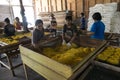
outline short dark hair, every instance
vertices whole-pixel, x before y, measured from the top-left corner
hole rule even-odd
[[[81,16],[84,16],[84,14],[85,13],[81,12]]]
[[[102,18],[101,14],[98,12],[97,12],[93,14],[92,17],[94,20],[101,20]]]
[[[58,23],[55,21],[51,21],[51,23]]]
[[[44,24],[43,23],[43,21],[41,19],[37,19],[35,22],[35,26],[36,26],[40,23]]]
[[[65,20],[70,21],[72,21],[72,16],[67,16],[66,15]]]
[[[9,18],[5,18],[5,20],[3,20],[7,23],[11,23],[10,22]]]

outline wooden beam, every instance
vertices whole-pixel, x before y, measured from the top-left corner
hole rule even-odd
[[[69,5],[70,3],[70,10],[72,10],[72,3],[70,1]]]
[[[67,4],[67,0],[65,0],[65,10],[68,10]]]
[[[58,11],[57,6],[57,0],[55,0],[56,11]]]
[[[36,19],[36,1],[34,0],[32,0],[33,7],[34,11],[34,15],[35,15],[34,19]]]
[[[77,19],[77,0],[75,0],[75,16]]]
[[[40,0],[41,9],[41,13],[43,11],[42,8],[42,0]]]
[[[50,5],[49,0],[47,0],[48,9],[48,13],[50,11],[49,7]]]
[[[87,0],[82,0],[82,12],[85,12],[85,1]]]
[[[52,0],[50,0],[50,4],[51,12],[53,11]]]
[[[61,9],[63,12],[63,0],[61,0]]]

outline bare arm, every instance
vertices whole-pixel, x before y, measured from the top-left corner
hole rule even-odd
[[[77,34],[78,33],[74,33],[73,36],[69,42],[70,43],[72,43],[75,38]]]
[[[91,31],[87,32],[86,31],[86,35],[90,36],[94,34],[94,32],[89,32]]]

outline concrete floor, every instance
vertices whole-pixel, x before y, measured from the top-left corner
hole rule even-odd
[[[24,71],[23,66],[17,67],[19,68],[14,69],[16,75],[14,78],[13,76],[11,72],[11,71],[4,67],[0,66],[0,80],[26,80]],[[39,75],[35,72],[34,71],[27,67],[28,76],[29,80],[46,80],[46,79]],[[12,60],[12,61],[14,65],[20,62],[21,60],[21,58],[19,57]],[[7,63],[7,61],[5,60],[3,61]]]

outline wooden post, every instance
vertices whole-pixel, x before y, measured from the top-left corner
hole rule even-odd
[[[77,19],[77,0],[75,0],[75,16]]]
[[[13,76],[15,76],[15,73],[13,69],[12,70],[13,67],[11,59],[7,54],[7,60],[11,71]]]
[[[70,10],[72,10],[72,3],[70,3]]]
[[[85,12],[85,5],[84,7],[85,3],[85,0],[82,0],[82,5],[83,3],[82,8],[82,12]]]
[[[68,10],[67,1],[68,0],[65,0],[65,10]]]
[[[61,0],[61,9],[63,12],[63,0]]]
[[[34,19],[36,19],[36,4],[35,0],[33,0],[33,1],[32,5],[33,3],[34,15],[35,15]]]
[[[49,0],[47,0],[48,8],[48,13],[50,11],[49,7],[50,5],[49,4]]]
[[[52,0],[50,0],[50,5],[51,11],[52,13]]]
[[[29,80],[28,77],[26,66],[24,63],[23,66],[25,74],[26,80]]]
[[[55,0],[56,11],[58,11],[57,8],[57,0]]]
[[[43,11],[42,8],[42,0],[40,0],[41,9],[41,13]]]

